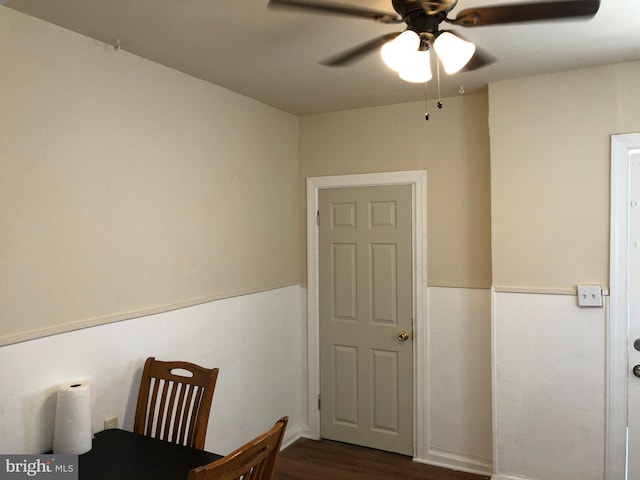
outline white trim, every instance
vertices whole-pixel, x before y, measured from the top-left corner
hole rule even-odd
[[[495,345],[497,344],[496,339],[496,333],[497,329],[496,320],[496,298],[497,294],[496,290],[492,286],[491,291],[491,359],[492,405],[492,454],[493,472],[499,472],[498,455],[498,430],[497,383],[497,367],[496,350]],[[491,479],[496,478],[495,475]]]
[[[77,330],[104,325],[117,322],[136,319],[141,317],[166,313],[215,301],[265,292],[298,285],[297,282],[286,282],[286,283],[241,290],[219,293],[159,306],[137,310],[129,311],[112,315],[90,318],[52,326],[4,336],[0,336],[0,347],[41,338],[58,334],[67,333]]]
[[[553,295],[577,296],[576,287],[558,288],[531,287],[527,286],[508,286],[494,285],[493,288],[496,293],[517,293],[530,294]],[[602,290],[602,295],[609,295],[609,291],[606,288]]]
[[[610,272],[610,305],[607,326],[608,341],[607,346],[607,410],[605,460],[605,480],[623,480],[626,476],[627,416],[628,308],[628,264],[629,170],[629,156],[632,150],[640,149],[640,134],[624,134],[611,136],[611,155]]]
[[[474,474],[479,475],[491,475],[493,471],[493,466],[491,461],[465,454],[458,454],[435,448],[430,448],[427,460],[414,458],[416,462]]]
[[[296,441],[301,438],[301,430],[299,426],[290,431],[287,429],[283,438],[280,450],[281,451],[289,447]]]
[[[320,391],[319,368],[319,315],[318,292],[318,233],[316,223],[316,213],[318,209],[318,193],[320,189],[410,184],[413,192],[413,235],[414,335],[414,458],[428,458],[428,402],[427,337],[428,325],[427,310],[426,233],[426,200],[427,172],[424,170],[395,172],[319,177],[307,178],[307,357],[307,371],[308,375],[307,392],[307,426],[304,436],[316,439],[320,438],[320,413],[317,407],[317,400]]]
[[[499,474],[494,474],[491,478],[491,480],[529,480],[529,479],[525,477],[521,477],[511,476]]]

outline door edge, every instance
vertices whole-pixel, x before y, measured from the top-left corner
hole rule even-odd
[[[629,238],[627,219],[629,214],[629,156],[632,150],[640,149],[640,133],[611,135],[610,244],[610,287],[609,310],[607,322],[606,413],[605,476],[606,480],[618,480],[626,478],[627,452],[627,395],[628,319],[627,310],[629,294],[627,265],[628,261],[627,249]]]

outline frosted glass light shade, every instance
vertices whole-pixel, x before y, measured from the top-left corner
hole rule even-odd
[[[403,69],[406,63],[409,62],[412,54],[418,51],[420,44],[420,37],[414,32],[410,30],[406,30],[394,39],[381,47],[381,56],[386,65],[393,70],[397,72]]]
[[[410,59],[399,73],[400,78],[408,82],[417,83],[424,83],[430,80],[432,76],[430,65],[430,50],[425,50],[423,51],[417,51],[413,53]]]
[[[457,72],[463,68],[469,61],[475,52],[476,46],[472,43],[462,39],[454,34],[447,31],[442,31],[434,41],[434,48],[443,65],[444,69],[447,74],[452,74]]]

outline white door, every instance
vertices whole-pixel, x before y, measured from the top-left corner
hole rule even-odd
[[[319,272],[321,437],[411,455],[413,451],[413,442],[412,253],[412,190],[410,185],[326,189],[319,192]]]
[[[640,377],[640,367],[634,376],[634,366],[640,366],[640,206],[640,152],[631,154],[630,159],[629,183],[630,191],[629,216],[629,296],[629,334],[628,357],[629,366],[628,389],[628,424],[629,430],[628,459],[628,480],[635,480],[640,479]]]

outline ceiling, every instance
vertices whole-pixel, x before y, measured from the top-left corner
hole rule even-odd
[[[382,34],[402,30],[404,25],[381,24],[363,19],[267,8],[266,0],[1,0],[7,6],[112,45],[119,41],[121,49],[202,79],[296,115],[303,115],[424,100],[425,86],[404,82],[385,66],[377,53],[347,67],[325,67],[318,62]],[[487,84],[498,80],[628,61],[640,59],[640,0],[602,0],[598,14],[589,21],[566,21],[453,29],[496,57],[498,62],[477,71],[448,75],[441,73],[440,96],[445,97],[459,95],[461,85],[466,94],[486,91]],[[393,12],[390,0],[331,0],[340,3]],[[465,8],[491,4],[518,3],[511,0],[460,0],[450,16]],[[438,90],[435,75],[428,87],[429,99],[437,98]]]

